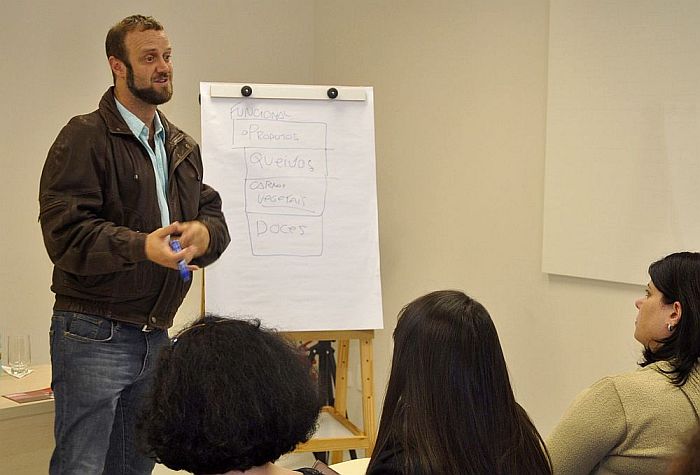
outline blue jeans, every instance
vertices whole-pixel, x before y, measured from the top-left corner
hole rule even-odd
[[[54,432],[56,444],[51,460],[49,471],[51,475],[77,474],[81,475],[100,474],[151,474],[155,462],[140,453],[135,440],[135,425],[149,390],[158,353],[168,342],[167,332],[163,329],[144,333],[137,327],[97,316],[77,313],[56,311],[52,318],[50,337],[52,372],[52,386],[55,397],[55,419]]]

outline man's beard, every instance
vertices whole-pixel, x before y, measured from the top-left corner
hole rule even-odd
[[[172,75],[166,74],[162,74],[161,77],[168,77],[171,86],[169,88],[165,88],[159,91],[152,87],[142,88],[137,88],[135,84],[133,70],[130,64],[126,63],[127,73],[127,85],[132,94],[146,103],[154,105],[159,105],[168,102],[171,98],[173,93],[172,86]]]

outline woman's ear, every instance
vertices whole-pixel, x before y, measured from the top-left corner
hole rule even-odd
[[[671,304],[673,312],[668,317],[667,323],[677,327],[682,315],[682,307],[680,302],[676,301]]]

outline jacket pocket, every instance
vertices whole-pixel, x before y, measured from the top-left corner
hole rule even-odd
[[[123,225],[135,231],[140,232],[145,232],[147,233],[153,231],[149,228],[152,226],[147,226],[142,215],[138,210],[128,207],[124,207]]]

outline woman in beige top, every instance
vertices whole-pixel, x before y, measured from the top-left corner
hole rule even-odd
[[[700,408],[700,370],[698,364],[700,353],[700,253],[681,252],[669,255],[649,266],[650,281],[647,286],[646,295],[635,302],[638,312],[635,322],[634,336],[644,347],[641,369],[631,373],[603,378],[577,397],[548,438],[547,445],[555,474],[603,474],[656,475],[665,473],[669,462],[683,447],[690,433],[698,427],[698,412]]]

